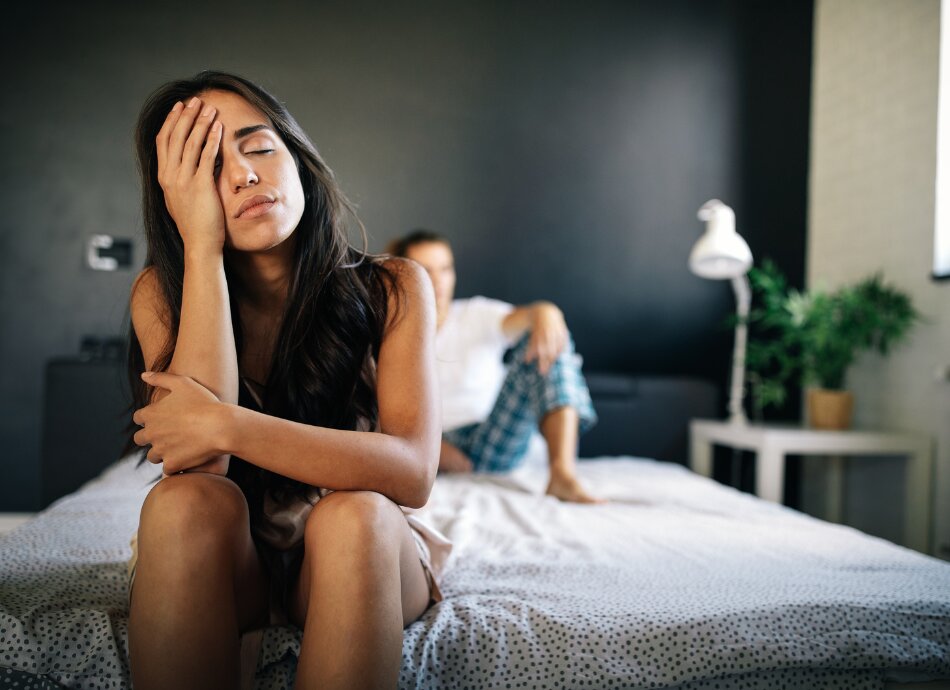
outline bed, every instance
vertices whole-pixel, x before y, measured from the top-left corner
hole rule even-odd
[[[536,442],[526,465],[510,476],[439,476],[423,515],[455,541],[442,586],[446,598],[405,630],[400,688],[816,688],[945,687],[950,676],[950,565],[843,526],[831,525],[699,477],[680,464],[641,457],[596,457],[580,464],[580,476],[593,491],[612,500],[605,506],[566,505],[544,495],[543,446]],[[0,688],[129,688],[125,563],[138,512],[156,470],[123,457],[101,475],[0,540]],[[263,690],[291,687],[300,642],[297,630],[277,627],[266,629],[254,687]],[[656,452],[682,452],[682,443],[664,435],[709,399],[677,381],[675,399]],[[612,387],[613,404],[594,403],[606,411],[630,406],[630,392],[660,391],[642,382]],[[604,449],[631,432],[629,426],[594,439]]]

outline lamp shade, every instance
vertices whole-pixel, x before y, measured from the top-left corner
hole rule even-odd
[[[698,216],[700,220],[706,221],[706,230],[693,247],[689,259],[690,271],[701,277],[711,279],[729,279],[741,276],[748,272],[752,264],[752,255],[747,243],[735,230],[735,214],[731,208],[716,198],[707,202],[699,209]]]

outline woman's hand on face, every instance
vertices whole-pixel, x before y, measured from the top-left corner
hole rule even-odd
[[[160,400],[134,412],[132,421],[143,427],[133,435],[134,441],[138,446],[152,445],[146,457],[152,463],[164,463],[163,473],[168,475],[187,470],[199,468],[204,471],[225,475],[228,464],[217,459],[223,452],[215,441],[221,438],[222,419],[221,414],[222,404],[213,393],[190,377],[163,372],[145,373],[141,376],[148,385],[168,390],[169,394]]]
[[[156,138],[158,171],[158,180],[164,192],[166,204],[188,251],[223,251],[225,236],[225,219],[215,180],[215,162],[222,135],[221,123],[213,121],[217,110],[210,105],[205,105],[195,96],[186,107],[179,101],[170,112]]]
[[[539,302],[532,307],[532,322],[530,338],[525,358],[529,362],[537,359],[540,372],[545,375],[567,345],[568,331],[563,314],[557,306],[548,302]]]

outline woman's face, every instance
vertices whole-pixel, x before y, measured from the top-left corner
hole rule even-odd
[[[305,202],[301,181],[293,156],[273,127],[269,118],[239,95],[232,92],[214,90],[197,94],[202,102],[217,108],[215,120],[222,123],[222,137],[215,165],[216,183],[223,209],[226,229],[225,246],[238,251],[251,252],[266,251],[280,244],[293,234],[303,214]]]

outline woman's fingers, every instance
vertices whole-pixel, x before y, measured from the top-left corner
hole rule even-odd
[[[216,110],[212,105],[206,103],[196,119],[184,147],[181,164],[183,173],[193,175],[198,167],[199,158],[206,147],[209,132]]]
[[[205,142],[198,168],[201,173],[213,176],[216,159],[222,133],[222,126],[220,121],[215,121],[211,126],[210,131]]]
[[[190,377],[176,374],[166,371],[146,371],[141,374],[142,380],[146,382],[149,386],[161,388],[171,391],[178,390],[180,387],[188,385],[186,381],[191,380]]]
[[[221,202],[214,183],[214,163],[219,151],[223,128],[220,124],[212,129],[217,112],[215,107],[195,97],[177,111],[169,115],[157,139],[157,148],[162,151],[159,181],[164,192],[166,207],[185,244],[192,245],[196,242],[209,246],[213,250],[222,249],[225,237],[225,225]]]
[[[147,437],[145,429],[141,429],[135,433],[133,437],[133,440],[136,445],[141,446],[149,445],[149,441]]]
[[[169,172],[179,169],[181,165],[185,145],[192,131],[195,121],[198,116],[201,103],[197,97],[193,97],[180,113],[170,135],[167,150],[167,161],[166,165]]]
[[[164,123],[156,136],[157,170],[159,181],[163,183],[165,176],[165,168],[168,160],[167,149],[170,135],[173,130],[184,107],[182,102],[178,101],[169,112]]]
[[[198,98],[194,97],[186,107],[179,101],[170,111],[156,138],[159,182],[164,185],[177,176],[177,171],[183,169],[188,172],[193,172],[199,166],[199,157],[203,154],[208,142],[208,132],[217,109],[210,105],[202,105]]]

